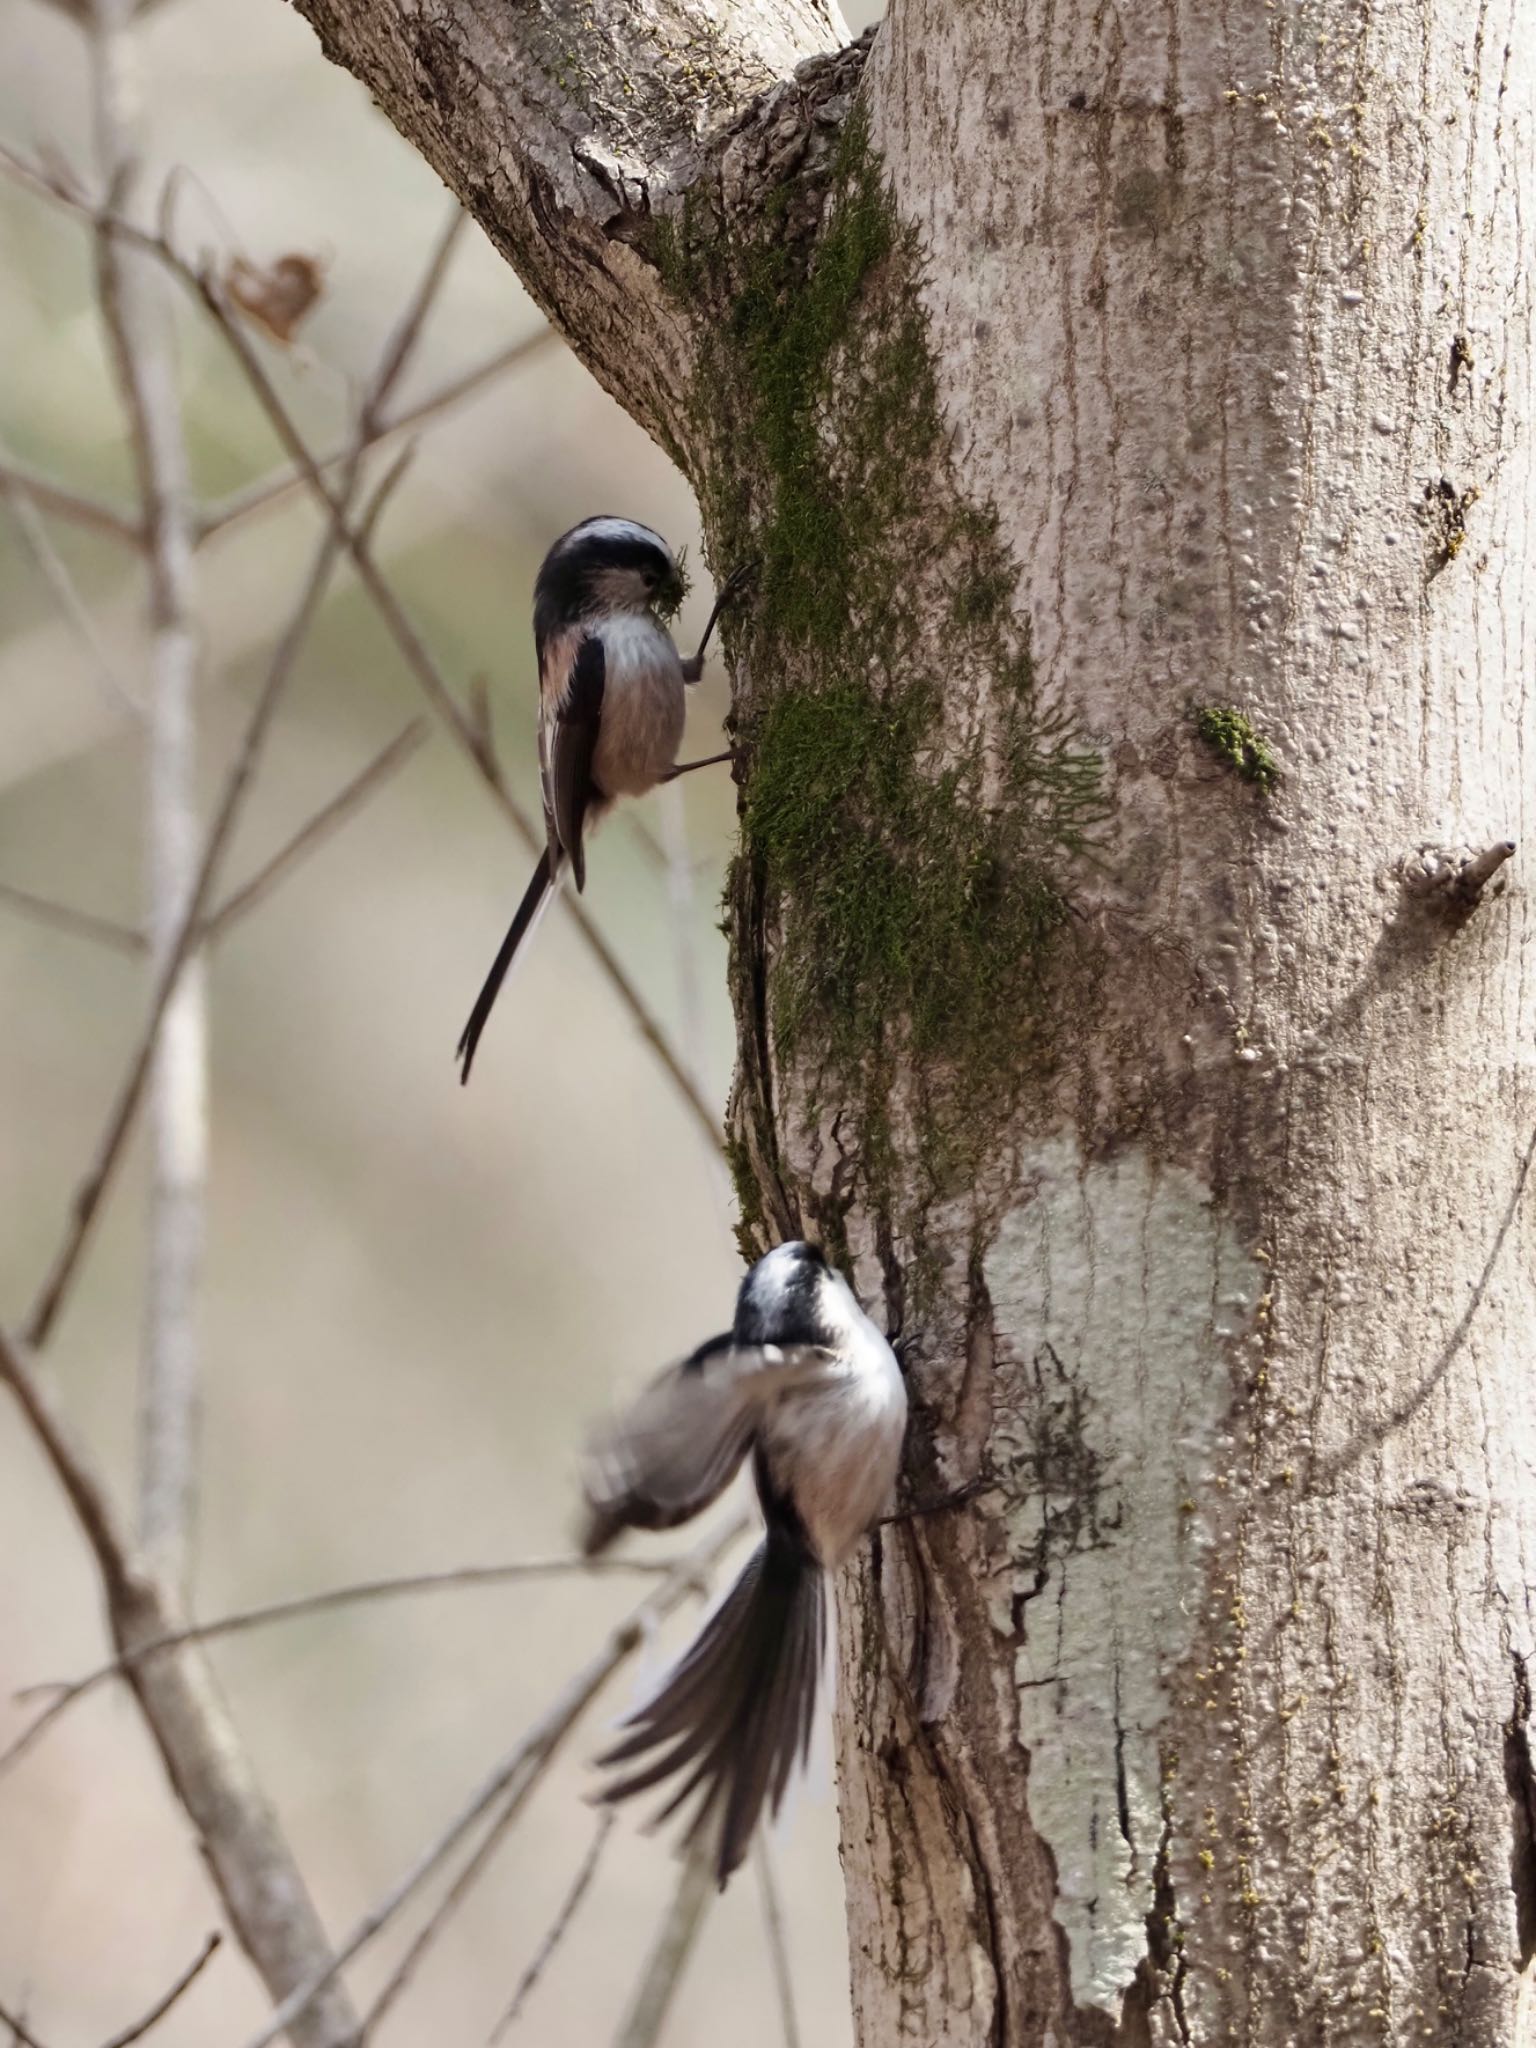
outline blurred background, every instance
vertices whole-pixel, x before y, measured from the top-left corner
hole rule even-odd
[[[211,956],[212,1154],[202,1342],[207,1403],[193,1600],[201,1618],[354,1579],[568,1551],[576,1444],[591,1412],[728,1319],[740,1270],[726,1176],[563,912],[552,913],[492,1022],[469,1089],[457,1087],[452,1047],[531,863],[463,756],[437,728],[363,808],[220,939]],[[52,922],[17,890],[133,928],[142,920],[142,736],[114,693],[146,688],[140,560],[112,540],[51,516],[46,528],[98,628],[93,653],[0,504],[0,1316],[19,1323],[48,1265],[146,1008],[143,956]],[[578,1578],[437,1592],[273,1626],[214,1646],[219,1675],[328,1926],[339,1934],[386,1889],[647,1586]],[[278,0],[165,0],[140,30],[155,176],[183,164],[176,232],[185,251],[319,257],[325,291],[291,349],[258,345],[314,446],[331,447],[447,217],[445,191]],[[530,584],[548,541],[588,512],[627,512],[689,548],[694,587],[678,636],[691,647],[711,596],[686,484],[554,340],[425,426],[375,545],[410,616],[460,694],[483,676],[507,775],[536,815]],[[0,1785],[0,1995],[51,2048],[102,2041],[163,1992],[219,1917],[187,1825],[126,1694],[107,1686],[76,1706]],[[732,1064],[718,893],[735,826],[728,770],[697,775],[613,820],[592,849],[586,903],[718,1110]],[[90,238],[79,223],[0,178],[0,454],[126,507],[133,469],[93,297]],[[483,2041],[592,1841],[590,1755],[698,1620],[689,1608],[612,1683],[379,2034],[384,2043]],[[223,877],[237,885],[424,707],[394,645],[343,568],[285,699]],[[15,1689],[89,1669],[105,1652],[94,1569],[16,1411],[0,1403],[0,1747],[36,1712]],[[202,779],[210,801],[313,554],[320,527],[301,492],[222,530],[199,551]],[[142,1154],[136,1146],[47,1353],[66,1407],[130,1501],[145,1245]],[[512,2035],[552,2047],[610,2039],[676,1881],[668,1845],[621,1819],[579,1920]],[[851,2037],[828,1741],[772,1839],[806,2048],[837,2048]],[[30,158],[92,170],[85,48],[68,20],[33,0],[0,3],[0,140]],[[663,2038],[677,2048],[782,2043],[755,1874],[746,1869],[710,1914]],[[199,499],[213,505],[279,467],[282,455],[216,331],[178,303],[180,370]],[[408,407],[543,325],[512,274],[470,229],[398,397]],[[262,2019],[261,1989],[231,1944],[154,2035],[164,2046],[238,2044]],[[727,699],[718,653],[691,706],[685,756],[715,749]],[[360,1961],[353,1980],[366,2001],[433,1894]]]

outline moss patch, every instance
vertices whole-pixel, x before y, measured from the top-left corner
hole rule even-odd
[[[1195,726],[1199,738],[1243,778],[1268,793],[1280,778],[1279,762],[1268,744],[1245,716],[1233,708],[1209,706],[1196,709]]]
[[[1100,762],[1037,708],[1029,648],[1011,616],[1016,570],[989,511],[966,504],[950,466],[921,303],[919,245],[896,216],[859,110],[844,124],[819,220],[805,232],[805,191],[785,187],[749,239],[684,218],[663,229],[654,254],[676,292],[726,307],[701,364],[696,399],[704,463],[694,480],[724,560],[762,558],[758,597],[745,623],[752,695],[737,707],[737,749],[745,770],[742,846],[728,890],[734,946],[770,959],[766,988],[776,1055],[836,1072],[836,1094],[862,1105],[857,1149],[867,1178],[890,1164],[889,1099],[896,1074],[911,1075],[924,1158],[942,1180],[971,1169],[1000,1137],[1024,1079],[1038,1058],[1047,958],[1066,920],[1062,870],[1100,810]]]

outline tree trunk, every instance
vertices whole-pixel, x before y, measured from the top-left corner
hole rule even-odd
[[[731,1123],[748,1242],[818,1234],[901,1339],[915,1399],[908,1477],[918,1500],[979,1480],[979,1498],[890,1527],[841,1587],[840,1785],[858,2039],[925,2044],[1424,2044],[1507,2048],[1521,2033],[1536,1915],[1527,1556],[1536,1530],[1536,1274],[1528,1183],[1536,1137],[1529,899],[1463,863],[1523,831],[1533,796],[1527,680],[1536,666],[1530,207],[1536,161],[1536,27],[1515,3],[1253,7],[899,0],[875,39],[829,55],[838,28],[811,4],[493,7],[488,0],[299,0],[466,201],[603,380],[675,455],[698,490],[716,570],[761,555],[759,599],[732,638],[743,843],[729,886],[741,1055]]]

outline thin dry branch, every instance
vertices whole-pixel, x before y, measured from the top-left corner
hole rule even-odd
[[[144,1642],[176,1633],[186,1626],[171,1588],[132,1557],[99,1490],[83,1483],[84,1466],[58,1451],[69,1446],[27,1366],[25,1349],[9,1344],[6,1375],[50,1455],[98,1555],[114,1642],[175,1791],[197,1832],[230,1921],[273,1998],[283,1998],[297,1983],[311,1985],[291,2026],[295,2048],[337,2048],[356,2039],[357,2021],[331,1961],[327,1939],[280,1827],[258,1784],[206,1661],[192,1646],[136,1661],[133,1654]],[[204,913],[213,880],[275,708],[341,551],[341,534],[328,526],[317,551],[310,575],[257,698],[155,983],[149,1019],[113,1108],[93,1167],[77,1198],[66,1239],[31,1320],[39,1336],[46,1335],[66,1294],[143,1092],[162,1024]],[[369,403],[380,401],[426,311],[426,295],[418,292],[390,345]],[[94,217],[107,238],[158,249],[153,240],[106,210]],[[360,448],[344,480],[342,507],[348,511],[363,461]],[[98,0],[120,19],[125,0]]]
[[[35,921],[105,945],[126,955],[139,956],[147,949],[144,935],[134,927],[60,903],[12,884],[0,881],[0,898]]]
[[[0,494],[5,497],[21,540],[54,596],[57,606],[86,653],[99,694],[113,712],[139,720],[144,709],[119,677],[92,614],[40,516],[33,495],[16,480],[9,466],[0,462]]]
[[[546,327],[498,352],[444,383],[422,399],[387,418],[378,419],[367,448],[371,451],[443,414],[478,393],[508,371],[524,364],[561,341],[555,331]],[[207,508],[199,523],[198,542],[223,534],[229,528],[255,514],[290,500],[310,488],[305,472],[297,463],[288,463]],[[325,474],[349,459],[349,447],[338,447],[316,458],[316,467]]]
[[[113,1638],[175,1791],[192,1819],[231,1922],[271,1988],[303,1976],[325,1952],[325,1937],[206,1666],[192,1653],[132,1663],[140,1642],[174,1633],[183,1625],[172,1595],[136,1558],[106,1488],[60,1412],[26,1344],[0,1328],[0,1379],[16,1400],[74,1512],[98,1566]],[[337,2048],[354,2037],[356,2022],[339,1987],[310,2009],[294,2034],[296,2048]]]
[[[19,1405],[45,1457],[66,1496],[96,1559],[110,1603],[135,1591],[138,1578],[130,1561],[130,1541],[120,1522],[105,1485],[83,1446],[77,1441],[23,1341],[0,1327],[0,1378]]]
[[[360,2042],[370,2042],[387,2014],[408,1990],[424,1957],[485,1873],[505,1837],[522,1813],[525,1801],[525,1786],[517,1785],[493,1817],[480,1842],[409,1943],[364,2014]]]
[[[512,1998],[488,2036],[486,2048],[495,2048],[514,2024],[532,1992],[569,1929],[592,1883],[617,1817],[615,1810],[609,1807],[601,1810],[593,1838],[577,1872],[549,1927],[519,1979]]]
[[[147,2035],[168,2013],[195,1981],[222,1944],[222,1936],[215,1931],[208,1936],[200,1953],[169,1988],[143,2016],[111,2037],[101,2048],[127,2048]],[[13,2048],[42,2048],[42,2044],[19,2017],[0,2004],[0,2019],[11,2031]]]
[[[506,1796],[522,1804],[587,1706],[610,1676],[646,1638],[652,1629],[707,1579],[722,1554],[746,1527],[746,1516],[737,1516],[680,1561],[656,1590],[611,1631],[604,1644],[565,1687],[548,1710],[490,1772],[434,1840],[417,1857],[385,1895],[361,1917],[338,1946],[327,1968],[286,1998],[246,2048],[268,2048],[416,1893],[478,1822]]]
[[[425,719],[413,720],[317,812],[243,884],[209,915],[199,937],[210,942],[220,937],[230,925],[262,901],[299,862],[327,839],[411,758],[425,740],[429,729]]]
[[[268,1603],[198,1623],[191,1623],[140,1642],[131,1653],[114,1657],[72,1681],[24,1687],[13,1696],[21,1701],[46,1690],[56,1695],[0,1755],[0,1777],[13,1766],[70,1706],[111,1678],[127,1676],[131,1669],[158,1653],[190,1643],[200,1643],[347,1606],[444,1589],[473,1587],[572,1574],[588,1576],[663,1576],[675,1568],[675,1560],[595,1559],[576,1556],[454,1568],[361,1581]]]
[[[380,787],[410,759],[427,737],[429,727],[424,719],[412,720],[362,769],[301,826],[261,867],[208,915],[196,934],[199,945],[221,938],[231,926],[260,903],[305,858],[332,836]],[[35,921],[99,943],[132,957],[144,954],[147,942],[141,930],[93,913],[89,913],[0,880],[0,899]]]
[[[697,1844],[685,1853],[674,1892],[641,1976],[615,2040],[615,2048],[654,2048],[716,1889],[711,1858]]]
[[[152,259],[99,224],[95,240],[97,305],[130,433],[143,534],[150,649],[144,814],[148,877],[146,932],[154,965],[162,969],[177,943],[183,906],[197,874],[200,833],[196,789],[196,697],[201,647],[192,546],[190,468],[171,319],[170,280]],[[141,1542],[156,1567],[180,1583],[190,1572],[201,1404],[198,1313],[206,1230],[208,1027],[205,977],[200,962],[188,958],[173,981],[151,1050],[148,1084],[148,1245],[139,1404],[138,1509]],[[145,118],[143,77],[135,44],[132,0],[92,0],[87,41],[99,168],[116,210],[125,208],[141,171]]]
[[[345,479],[337,517],[322,537],[308,579],[259,692],[207,834],[198,870],[153,990],[146,1024],[109,1117],[94,1161],[75,1194],[65,1239],[27,1322],[27,1339],[34,1346],[45,1342],[76,1270],[105,1192],[121,1158],[152,1064],[158,1035],[188,953],[201,926],[205,907],[272,717],[318,611],[345,539],[356,539],[345,519],[363,461],[359,444]],[[372,405],[380,403],[402,367],[409,342],[419,331],[429,305],[418,292],[386,350]],[[398,464],[387,476],[362,524],[370,527],[401,472]],[[442,275],[434,252],[432,275]]]
[[[800,2048],[800,2035],[795,2005],[793,1983],[783,1916],[767,1833],[760,1829],[757,1835],[754,1851],[767,1944],[780,2010],[784,2048]]]
[[[32,2034],[21,2016],[12,2012],[8,2007],[0,2003],[0,2020],[9,2030],[11,2038],[11,2048],[43,2048],[43,2044]]]
[[[113,2036],[103,2048],[127,2048],[150,2032],[166,2015],[197,1979],[222,1944],[222,1936],[214,1931],[206,1938],[203,1949],[165,1994],[140,2019]]]
[[[273,716],[327,586],[339,549],[333,534],[326,535],[298,604],[284,633],[254,705],[209,828],[196,878],[153,988],[146,1019],[111,1108],[93,1162],[75,1192],[66,1235],[26,1324],[28,1342],[37,1347],[47,1340],[71,1284],[105,1194],[119,1163],[148,1079],[161,1025],[198,927]]]
[[[143,530],[130,515],[107,503],[87,496],[8,456],[0,465],[0,484],[25,496],[38,508],[138,549],[143,546]],[[14,167],[14,158],[6,167]]]

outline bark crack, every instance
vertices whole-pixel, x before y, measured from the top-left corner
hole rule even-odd
[[[1529,1730],[1532,1701],[1531,1686],[1526,1657],[1513,1651],[1514,1695],[1512,1713],[1505,1725],[1504,1756],[1506,1782],[1513,1807],[1513,1840],[1509,1874],[1515,1903],[1522,1970],[1536,1951],[1536,1766],[1533,1761]],[[1469,1923],[1469,1968],[1471,1931]]]

